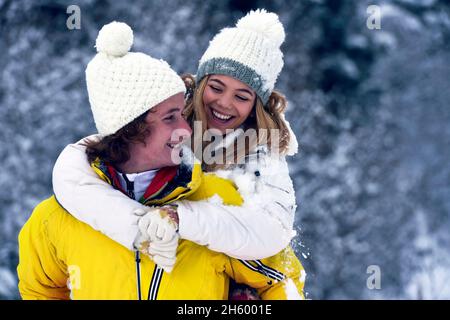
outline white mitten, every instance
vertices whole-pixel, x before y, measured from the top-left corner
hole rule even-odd
[[[179,236],[177,233],[174,238],[168,242],[159,242],[161,241],[150,242],[147,250],[150,257],[157,265],[163,268],[166,272],[170,273],[175,265],[176,259],[176,255],[178,244]]]
[[[138,221],[139,233],[135,241],[135,247],[148,256],[159,266],[163,268],[165,272],[171,272],[175,263],[179,237],[177,230],[178,225],[176,212],[173,207],[164,206],[166,207],[154,208],[150,207],[141,209],[137,209],[134,213],[140,217]]]
[[[173,239],[177,233],[178,225],[175,219],[171,217],[174,211],[171,207],[163,207],[159,208],[147,207],[149,208],[135,210],[135,214],[140,216],[138,223],[139,230],[143,238],[145,238],[151,242],[156,241],[167,242]]]

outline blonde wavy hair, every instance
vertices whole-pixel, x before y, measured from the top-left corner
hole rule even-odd
[[[250,154],[255,153],[258,146],[266,145],[269,152],[277,152],[280,154],[285,154],[288,148],[291,137],[286,123],[282,116],[287,106],[287,101],[284,95],[274,90],[271,94],[266,105],[263,104],[260,98],[256,96],[255,105],[250,115],[244,122],[244,130],[253,129],[256,131],[257,139],[250,140],[244,149],[239,149],[233,143],[232,158],[228,157],[229,152],[226,152],[224,164],[203,165],[206,171],[214,171],[220,169],[225,169],[245,158]],[[202,133],[196,137],[201,139],[207,129],[207,118],[205,108],[203,101],[203,94],[207,84],[209,76],[204,77],[197,87],[194,76],[190,74],[185,74],[182,77],[187,89],[186,104],[184,111],[184,116],[194,129],[194,121],[201,121]],[[196,155],[204,150],[210,142],[198,141],[193,145],[201,146],[201,150],[193,150]],[[278,137],[272,137],[272,130],[278,130]],[[273,138],[278,138],[275,148],[272,144]]]

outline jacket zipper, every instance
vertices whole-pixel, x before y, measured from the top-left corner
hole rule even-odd
[[[147,299],[150,300],[156,300],[160,284],[162,279],[163,273],[163,269],[159,266],[155,264],[155,267],[150,284]],[[138,300],[142,300],[141,284],[140,269],[140,263],[141,261],[138,249],[135,253],[137,285]],[[126,183],[126,190],[129,196],[133,199],[135,199],[134,186],[134,181],[129,181],[125,174],[121,174]]]
[[[126,175],[127,174],[122,174],[122,176],[126,183],[126,190],[129,197],[136,200],[135,198],[134,189],[134,183],[133,181],[129,181]]]
[[[137,288],[137,290],[138,300],[142,300],[141,290],[141,286],[140,267],[140,254],[138,250],[136,251],[135,252],[136,270]]]

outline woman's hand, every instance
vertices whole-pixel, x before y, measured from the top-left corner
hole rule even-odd
[[[157,264],[167,272],[171,272],[175,263],[179,237],[178,232],[178,217],[175,206],[164,206],[159,208],[151,207],[141,209],[137,209],[134,213],[140,217],[138,221],[139,233],[134,245],[142,252],[147,255]]]

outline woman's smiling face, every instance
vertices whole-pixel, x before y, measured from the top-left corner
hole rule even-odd
[[[224,135],[227,129],[236,129],[247,119],[255,103],[256,95],[252,89],[244,83],[229,76],[223,75],[211,75],[208,80],[203,95],[203,101],[207,118],[207,125],[208,129],[219,129]]]

